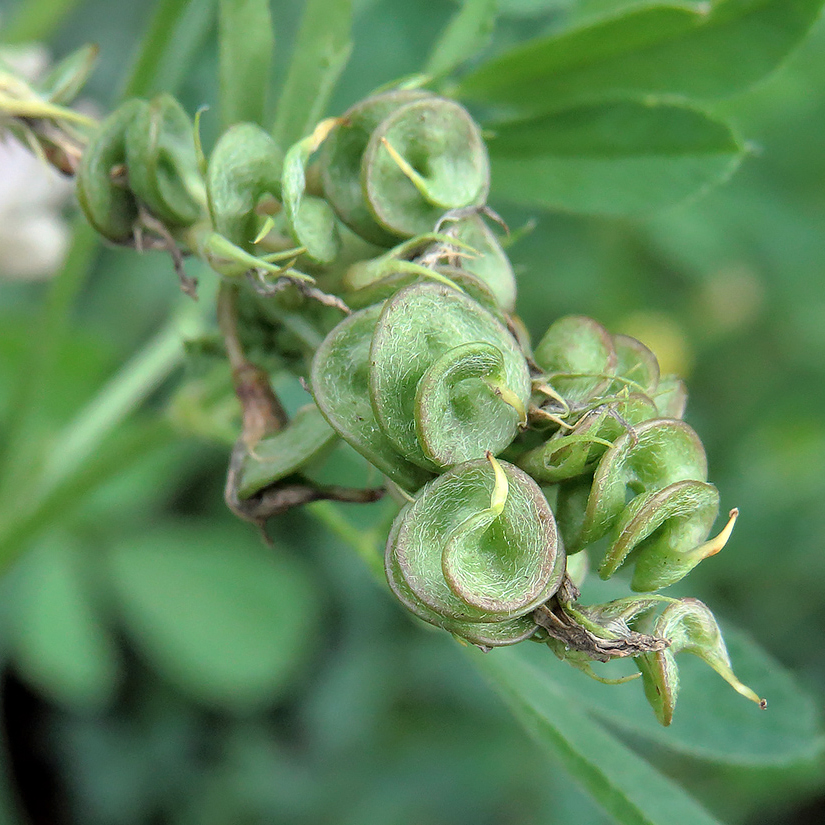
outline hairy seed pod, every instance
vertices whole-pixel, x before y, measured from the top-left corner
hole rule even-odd
[[[516,621],[552,596],[561,584],[565,568],[565,555],[558,542],[553,515],[537,484],[519,469],[491,458],[462,463],[428,484],[397,517],[387,545],[386,566],[390,585],[402,601],[423,619],[480,644],[490,646],[515,643],[536,630],[532,620]],[[479,633],[487,634],[484,641],[479,641]]]
[[[547,375],[547,380],[559,394],[569,401],[581,402],[603,393],[610,385],[610,375],[614,374],[617,363],[617,357],[611,335],[597,322],[583,316],[567,316],[553,323],[534,350],[533,356],[536,363]]]
[[[301,408],[283,430],[261,439],[245,457],[238,475],[237,495],[241,499],[250,498],[266,487],[294,473],[317,458],[332,446],[337,439],[336,433],[331,429],[316,406],[309,404]]]
[[[479,130],[465,109],[455,102],[415,90],[385,92],[361,102],[344,114],[325,142],[321,152],[321,169],[325,195],[342,221],[363,238],[381,246],[390,246],[400,237],[408,237],[431,231],[444,212],[454,209],[484,204],[489,187],[489,161]]]
[[[679,675],[675,657],[679,652],[689,652],[699,657],[709,665],[739,693],[763,708],[767,707],[767,703],[737,679],[733,672],[728,652],[715,618],[707,606],[697,599],[685,598],[671,603],[658,617],[649,613],[633,624],[637,630],[669,640],[669,646],[661,651],[646,653],[636,658],[635,663],[641,672],[646,696],[660,722],[666,726],[671,723],[679,689]]]
[[[319,409],[336,432],[383,473],[406,491],[415,491],[431,478],[431,474],[403,458],[378,424],[369,396],[370,347],[382,305],[376,305],[359,311],[346,318],[331,331],[315,354],[311,374],[312,392]]]
[[[134,99],[123,104],[104,120],[91,138],[83,153],[77,172],[76,187],[78,200],[90,224],[104,237],[116,243],[123,243],[132,239],[137,218],[137,204],[125,181],[126,163],[126,137],[128,128],[136,116],[147,109],[149,105],[145,101]]]
[[[687,392],[684,382],[674,375],[662,376],[652,397],[657,407],[660,417],[675,419],[683,418],[687,402]]]
[[[518,458],[517,464],[539,482],[549,484],[565,481],[584,474],[604,453],[611,443],[630,427],[659,416],[653,401],[647,396],[637,393],[626,393],[615,400],[589,411],[569,430],[560,430],[543,444],[528,451]]]
[[[154,215],[168,226],[190,226],[205,212],[206,199],[204,186],[198,166],[192,122],[178,102],[167,93],[154,99],[150,104],[139,109],[129,125],[125,142],[129,187]]]
[[[258,126],[246,122],[231,126],[219,139],[209,159],[207,171],[207,193],[210,214],[215,232],[242,250],[251,251],[260,228],[260,219],[255,209],[267,194],[280,200],[283,156],[273,139]]]
[[[369,207],[380,226],[400,236],[413,236],[431,229],[445,211],[484,204],[489,188],[489,159],[479,130],[465,109],[455,102],[444,98],[428,97],[407,104],[397,109],[381,122],[372,134],[362,162],[363,187]]]
[[[570,518],[571,511],[580,510],[586,484],[562,485],[559,496],[559,517],[569,549],[575,551],[610,533],[610,545],[599,568],[601,578],[609,578],[631,554],[635,564],[632,588],[639,591],[656,590],[678,581],[703,559],[721,549],[729,535],[732,523],[713,541],[704,543],[718,512],[719,498],[716,488],[706,482],[707,468],[704,450],[694,431],[681,421],[654,419],[619,437],[601,459],[589,489],[583,516]],[[634,496],[628,504],[628,492]]]
[[[374,96],[358,103],[346,112],[324,142],[320,151],[320,164],[324,194],[341,220],[361,237],[379,246],[389,247],[397,243],[397,236],[378,225],[368,208],[362,185],[362,160],[371,135],[384,118],[400,106],[428,95],[421,90],[397,90]]]
[[[505,449],[517,434],[530,395],[530,379],[526,360],[509,332],[488,312],[457,289],[440,284],[419,284],[403,289],[384,305],[373,336],[370,352],[370,395],[379,425],[402,456],[426,469],[434,470]],[[478,374],[480,361],[461,349],[458,359],[447,352],[467,344],[484,344],[498,351],[501,366],[484,378]],[[439,423],[438,415],[449,416]]]
[[[456,239],[469,247],[469,256],[462,259],[461,267],[476,277],[486,285],[494,295],[499,306],[506,312],[510,313],[514,311],[516,298],[516,282],[512,266],[496,237],[480,214],[475,214],[460,219],[448,230]]]

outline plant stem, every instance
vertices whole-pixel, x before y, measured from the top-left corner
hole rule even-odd
[[[94,453],[96,447],[126,416],[140,405],[162,382],[181,361],[183,352],[181,346],[180,319],[176,318],[164,328],[126,365],[116,375],[82,411],[58,438],[58,444],[45,468],[41,482],[47,489],[51,489],[78,472]]]
[[[376,531],[359,529],[344,517],[333,503],[328,501],[320,501],[307,505],[307,510],[331,531],[336,536],[353,549],[366,564],[371,573],[380,581],[384,581],[385,576],[382,556],[380,552]]]

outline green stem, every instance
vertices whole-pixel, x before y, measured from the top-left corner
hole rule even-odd
[[[174,319],[125,366],[114,377],[63,432],[58,438],[57,446],[51,453],[52,457],[45,467],[41,482],[47,490],[56,486],[78,472],[93,455],[98,444],[154,391],[181,361],[183,353],[181,344],[180,319]]]
[[[356,527],[344,517],[332,502],[320,501],[307,505],[307,509],[336,536],[353,549],[356,553],[366,564],[371,573],[381,581],[385,579],[384,567],[377,536],[374,530],[365,531]]]

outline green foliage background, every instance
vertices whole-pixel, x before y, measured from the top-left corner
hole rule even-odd
[[[227,512],[221,498],[227,449],[178,433],[166,411],[173,380],[99,444],[84,486],[36,513],[23,536],[4,540],[28,549],[0,584],[6,819],[9,823],[358,823],[603,823],[613,821],[568,776],[599,785],[575,759],[555,761],[524,734],[475,668],[448,637],[413,624],[357,556],[374,554],[390,510],[386,504],[295,513],[272,525],[274,552]],[[575,123],[550,113],[520,145],[529,161],[514,161],[512,147],[494,155],[493,205],[514,229],[535,225],[509,252],[521,274],[518,310],[535,336],[563,313],[590,314],[613,331],[637,335],[689,381],[688,420],[703,438],[724,508],[738,506],[743,513],[728,549],[696,570],[687,589],[746,635],[731,634],[731,650],[740,676],[772,702],[763,716],[696,669],[687,667],[675,726],[655,731],[627,695],[639,685],[613,688],[587,683],[544,652],[545,681],[509,651],[494,651],[481,665],[538,739],[570,734],[609,773],[611,759],[627,771],[640,796],[627,802],[626,822],[709,822],[695,807],[655,809],[670,788],[614,747],[594,718],[690,792],[711,815],[727,823],[819,823],[825,813],[822,738],[816,719],[825,691],[825,552],[825,417],[825,231],[825,28],[821,23],[776,74],[749,90],[704,108],[729,120],[748,143],[741,166],[728,183],[676,207],[660,208],[659,173],[651,165],[617,175],[597,165],[617,132],[608,112],[603,146],[595,138],[585,177],[597,183],[575,207],[590,211],[632,211],[634,197],[653,205],[652,215],[583,217],[549,210],[582,191],[539,189],[531,179],[530,147],[577,140]],[[184,301],[164,256],[95,247],[81,227],[70,266],[77,275],[42,320],[46,287],[0,283],[0,410],[6,459],[26,468],[64,447],[54,437]],[[84,93],[105,109],[117,99],[151,17],[152,5],[108,0],[31,0],[1,5],[7,40],[45,39],[57,56],[94,39],[101,47],[100,64]],[[329,107],[333,114],[395,77],[418,71],[457,6],[446,0],[362,0],[356,4],[353,53]],[[173,49],[155,57],[150,89],[175,91],[190,112],[218,97],[218,43],[212,2],[191,4]],[[503,0],[492,53],[578,18],[631,5],[617,0]],[[739,151],[737,138],[676,125],[685,163],[710,141],[724,175]],[[275,80],[285,77],[302,5],[275,1]],[[58,357],[42,384],[24,395],[33,349],[52,346]],[[756,639],[802,686],[750,653],[748,638]],[[21,506],[14,490],[4,489],[0,515]],[[217,135],[218,116],[202,117],[206,143]],[[72,306],[68,327],[61,328],[60,300]],[[759,42],[764,49],[781,35],[768,27]]]

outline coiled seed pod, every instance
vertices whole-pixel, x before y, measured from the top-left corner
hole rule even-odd
[[[365,239],[382,246],[390,246],[400,237],[408,237],[430,231],[445,211],[484,203],[489,187],[489,161],[479,130],[467,112],[455,102],[414,90],[386,92],[361,102],[347,112],[325,142],[321,154],[322,179],[325,195],[342,221]]]
[[[312,364],[311,379],[313,395],[320,410],[336,432],[383,473],[405,490],[414,491],[432,477],[429,473],[403,458],[378,424],[369,396],[370,347],[376,324],[383,306],[379,304],[354,313],[335,327],[317,350]]]
[[[154,215],[168,226],[188,226],[195,222],[205,210],[206,203],[205,190],[198,166],[192,121],[176,100],[164,93],[137,110],[127,129],[125,145],[129,187]]]
[[[635,663],[641,672],[646,696],[660,722],[666,726],[671,723],[679,689],[679,675],[675,657],[680,652],[689,652],[699,657],[709,665],[739,693],[763,708],[767,707],[767,703],[737,679],[733,672],[729,656],[719,628],[711,611],[700,600],[689,598],[671,602],[659,616],[649,613],[633,624],[637,630],[669,640],[669,646],[659,651],[646,653],[636,658]]]
[[[611,443],[630,427],[656,417],[658,412],[654,403],[649,397],[638,393],[626,393],[608,404],[602,405],[584,414],[571,430],[560,430],[543,444],[528,451],[519,457],[517,464],[534,478],[544,484],[550,484],[568,480],[584,474],[604,453]]]
[[[252,250],[254,241],[260,231],[260,219],[255,209],[263,197],[269,194],[279,200],[281,193],[281,178],[283,155],[274,140],[258,126],[250,123],[240,123],[229,128],[218,141],[209,159],[207,171],[207,190],[209,209],[215,231],[236,246],[248,252]]]
[[[370,394],[378,423],[400,454],[410,461],[432,471],[505,449],[517,434],[531,392],[527,363],[509,332],[489,313],[457,289],[440,284],[418,284],[403,289],[385,304],[375,330],[370,351]]]
[[[83,153],[76,175],[76,190],[79,203],[91,225],[103,236],[113,242],[122,243],[131,240],[137,215],[137,206],[134,196],[123,181],[114,179],[113,174],[119,167],[125,171],[126,157],[126,139],[127,131],[134,118],[149,106],[145,101],[134,99],[123,104],[104,120],[91,138]]]
[[[413,503],[403,509],[393,525],[386,551],[386,570],[391,586],[402,602],[421,618],[482,646],[513,644],[532,634],[537,627],[527,614],[554,594],[564,577],[565,555],[558,542],[553,514],[536,483],[516,467],[489,457],[460,464],[423,487]]]
[[[718,512],[719,499],[717,489],[706,482],[707,467],[704,449],[694,431],[681,421],[654,419],[619,437],[601,459],[591,484],[581,482],[563,485],[560,491],[558,513],[568,549],[573,552],[611,533],[610,546],[599,568],[599,575],[609,578],[633,552],[635,567],[631,585],[634,590],[653,591],[678,581],[704,558],[721,549],[729,534],[732,524],[715,541],[703,544]],[[635,496],[626,504],[628,490]],[[585,506],[582,493],[587,495]]]

